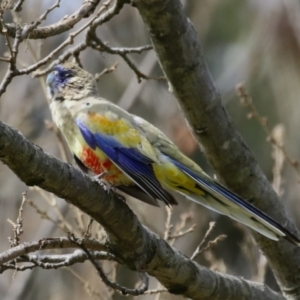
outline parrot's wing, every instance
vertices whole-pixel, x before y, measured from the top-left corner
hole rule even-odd
[[[160,206],[158,201],[146,193],[137,185],[132,185],[128,186],[122,185],[121,186],[117,186],[117,189],[120,191],[125,193],[125,194],[137,199],[150,205],[158,207]],[[178,204],[174,202],[171,203],[170,201],[170,204]]]
[[[94,109],[90,108],[89,113],[97,122],[98,126],[95,131],[94,123],[88,122],[89,114],[84,114],[83,118],[77,118],[76,123],[87,144],[93,149],[98,148],[105,153],[110,160],[134,182],[146,193],[154,199],[159,199],[165,202],[167,205],[176,203],[175,199],[164,189],[156,178],[152,168],[152,164],[155,158],[154,154],[148,156],[147,154],[151,153],[150,144],[148,145],[146,139],[136,130],[129,125],[131,124],[120,119],[112,121],[108,120],[104,121],[105,115],[96,114]],[[110,121],[112,124],[108,130],[108,124]],[[105,126],[105,128],[101,128],[101,126]]]
[[[138,116],[133,116],[134,120],[137,125],[139,129],[146,137],[153,147],[157,148],[161,152],[175,160],[181,162],[185,166],[196,172],[200,173],[204,173],[206,175],[200,167],[194,162],[183,154],[173,142],[161,131],[150,123]]]

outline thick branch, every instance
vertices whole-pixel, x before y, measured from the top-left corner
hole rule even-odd
[[[228,187],[250,201],[295,233],[295,227],[288,218],[285,210],[253,156],[233,124],[222,103],[220,95],[215,87],[205,62],[197,34],[191,23],[184,14],[180,0],[151,0],[147,1],[133,0],[134,4],[138,9],[149,30],[153,44],[164,72],[169,81],[171,91],[176,95],[196,137],[203,146],[205,154],[217,172],[224,181]],[[296,249],[294,246],[283,241],[277,243],[270,241],[258,234],[254,234],[256,240],[267,257],[283,291],[296,299],[300,294],[300,248]]]
[[[247,281],[233,276],[217,273],[198,265],[184,256],[174,249],[164,240],[160,238],[141,225],[128,206],[112,194],[109,194],[87,176],[71,166],[43,152],[41,148],[33,145],[17,132],[0,121],[0,160],[10,167],[27,185],[36,185],[65,199],[88,214],[105,228],[108,234],[110,251],[120,258],[132,269],[144,270],[151,275],[155,276],[171,293],[181,294],[193,299],[210,300],[218,298],[235,300],[250,299],[278,300],[284,298],[263,285]]]

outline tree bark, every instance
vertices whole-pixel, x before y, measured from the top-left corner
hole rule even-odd
[[[294,225],[288,217],[283,205],[269,183],[247,146],[234,126],[222,103],[221,97],[214,84],[205,62],[198,36],[191,23],[185,15],[180,0],[133,0],[134,4],[139,11],[147,27],[161,66],[169,82],[169,89],[176,96],[196,138],[202,146],[206,156],[219,176],[228,187],[268,214],[295,234],[299,235]],[[256,233],[253,234],[258,244],[266,256],[283,292],[293,299],[300,299],[300,249],[284,241],[276,242],[271,241]]]

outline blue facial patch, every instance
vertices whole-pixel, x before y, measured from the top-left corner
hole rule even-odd
[[[60,86],[64,86],[68,81],[70,78],[74,76],[74,74],[71,69],[67,69],[62,65],[56,65],[52,70],[52,71],[47,77],[46,83],[47,85],[50,89],[51,94],[54,95],[58,90]]]

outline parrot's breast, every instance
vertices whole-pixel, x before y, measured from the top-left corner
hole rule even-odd
[[[72,153],[90,170],[97,175],[101,174],[104,172],[107,174],[101,178],[103,180],[114,186],[124,185],[128,186],[134,183],[116,167],[111,161],[99,148],[93,149],[87,144],[79,129],[69,108],[65,104],[64,102],[54,101],[50,106],[52,113],[53,118],[55,122],[59,128],[62,132],[65,138]],[[69,106],[77,104],[74,102],[69,104]]]

